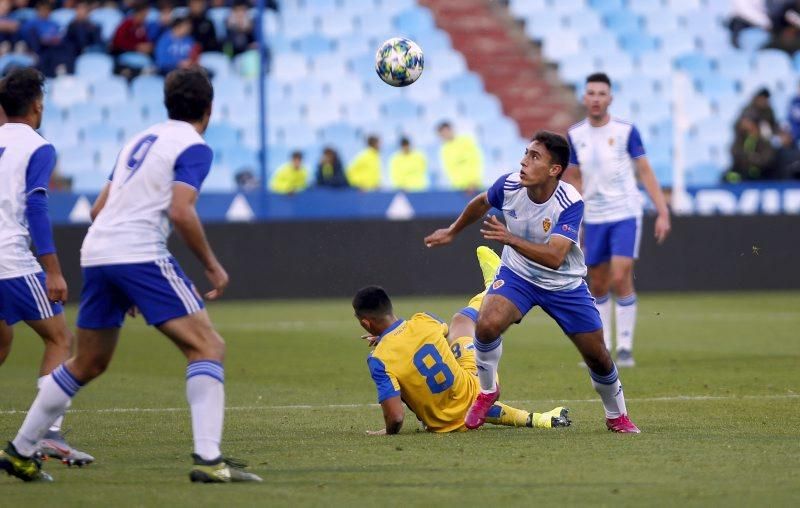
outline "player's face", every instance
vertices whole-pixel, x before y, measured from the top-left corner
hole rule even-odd
[[[551,162],[550,154],[546,147],[538,141],[534,141],[529,144],[521,161],[520,178],[520,183],[525,187],[535,186],[543,183],[553,176],[557,176],[560,170],[560,166],[554,166]]]
[[[588,114],[591,118],[600,119],[604,118],[612,101],[611,90],[607,84],[598,82],[593,82],[587,84],[583,99],[584,105],[586,107]]]

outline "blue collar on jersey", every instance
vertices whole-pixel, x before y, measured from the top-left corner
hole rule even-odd
[[[396,321],[386,329],[383,333],[378,336],[378,341],[379,341],[386,335],[390,333],[400,326],[404,321],[403,319],[399,319]]]

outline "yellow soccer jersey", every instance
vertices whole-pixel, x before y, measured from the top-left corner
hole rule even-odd
[[[477,377],[463,368],[456,359],[445,337],[448,329],[446,324],[426,313],[418,313],[408,320],[398,320],[382,334],[377,346],[368,358],[368,366],[377,387],[379,402],[399,395],[430,431],[449,432],[463,427],[464,416],[479,391]]]

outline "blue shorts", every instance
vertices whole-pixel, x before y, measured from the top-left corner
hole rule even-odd
[[[173,258],[169,257],[155,261],[142,263],[103,265],[82,268],[84,282],[77,322],[79,328],[90,329],[121,328],[127,311],[135,304],[149,325],[159,325],[167,321],[200,311],[204,306],[193,285]]]
[[[594,266],[609,261],[612,255],[638,259],[641,230],[641,218],[631,218],[622,221],[594,224],[584,224],[583,248],[587,266]]]
[[[47,296],[46,279],[43,272],[9,279],[0,279],[0,321],[5,321],[9,326],[21,321],[31,321],[47,319],[63,312],[61,304],[50,302]]]
[[[524,279],[505,266],[502,266],[487,294],[495,294],[503,296],[512,302],[520,311],[524,315],[537,305],[555,320],[564,333],[568,335],[591,332],[602,328],[602,322],[594,301],[584,280],[577,288],[571,290],[553,291],[544,289]]]

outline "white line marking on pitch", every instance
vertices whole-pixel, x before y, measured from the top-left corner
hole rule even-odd
[[[678,396],[660,397],[628,398],[626,402],[662,402],[685,401],[742,400],[781,399],[800,399],[800,394],[779,394],[777,395],[710,396]],[[343,409],[352,409],[374,407],[379,407],[379,404],[364,403],[366,404],[338,404],[316,405],[308,404],[269,406],[236,406],[226,407],[227,411],[283,410]],[[163,413],[188,411],[188,406],[178,408],[174,407],[168,408],[114,408],[92,409],[76,409],[67,411],[71,413]],[[594,398],[590,399],[544,400],[513,400],[504,402],[518,404],[549,403],[600,403],[599,399]],[[27,414],[26,410],[0,410],[0,415]]]

